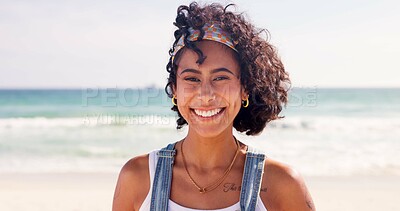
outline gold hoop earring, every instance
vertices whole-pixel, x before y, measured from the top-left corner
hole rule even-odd
[[[176,99],[174,95],[171,99],[173,105],[176,106],[177,106],[177,103],[175,103],[175,99]]]
[[[249,99],[248,98],[244,101],[242,101],[242,104],[244,104],[243,107],[246,108],[249,106]]]

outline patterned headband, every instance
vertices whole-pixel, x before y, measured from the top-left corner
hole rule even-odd
[[[211,24],[205,24],[202,28],[204,31],[204,35],[202,39],[205,40],[209,40],[218,42],[223,44],[227,46],[236,52],[239,52],[235,49],[231,35],[221,29],[219,25],[215,24],[209,25]],[[179,50],[180,50],[185,46],[184,41],[185,37],[183,36],[182,35],[175,46],[174,51],[172,54],[172,63],[174,60],[175,56]],[[194,30],[193,28],[189,28],[189,32],[190,34],[188,38],[189,41],[197,41],[200,35],[200,30]]]

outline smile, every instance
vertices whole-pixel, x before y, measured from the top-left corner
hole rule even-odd
[[[209,110],[204,110],[192,109],[196,115],[204,118],[208,118],[216,116],[222,112],[225,108],[219,108],[215,109]]]

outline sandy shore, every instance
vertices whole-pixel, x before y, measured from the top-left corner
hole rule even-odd
[[[117,174],[104,173],[79,173],[25,174],[6,174],[2,173],[0,176],[0,210],[5,211],[23,211],[27,210],[34,211],[38,210],[43,211],[93,211],[91,210],[102,211],[111,210],[112,199],[115,183],[117,178]],[[307,177],[306,180],[318,211],[356,211],[361,210],[365,211],[380,210],[390,211],[400,210],[400,204],[396,202],[400,196],[400,181],[399,177]]]
[[[115,184],[118,175],[105,173],[54,173],[50,174],[0,174],[0,210],[5,211],[24,211],[28,210],[35,211],[91,211],[95,210],[100,211],[107,211],[111,210],[112,200]]]
[[[393,176],[370,176],[366,177],[317,177],[305,178],[314,200],[317,210],[324,211],[370,211],[374,210],[391,211],[395,211],[400,210],[400,205],[398,202],[400,195],[400,178]]]

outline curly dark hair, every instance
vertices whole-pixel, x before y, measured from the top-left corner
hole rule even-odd
[[[176,87],[176,75],[178,67],[176,62],[182,53],[182,49],[175,56],[174,62],[172,59],[174,48],[181,36],[187,37],[190,33],[188,29],[191,28],[200,30],[200,35],[198,41],[200,41],[204,34],[202,27],[207,23],[216,23],[226,32],[230,34],[238,52],[237,57],[240,67],[240,82],[249,95],[249,106],[246,108],[241,108],[233,123],[234,128],[240,132],[244,132],[248,135],[256,135],[262,132],[268,122],[283,117],[279,115],[283,106],[287,105],[290,82],[289,76],[276,52],[275,47],[268,42],[269,32],[264,29],[258,29],[243,17],[245,16],[226,10],[234,4],[230,4],[224,7],[220,4],[215,3],[202,6],[193,1],[189,6],[183,5],[179,6],[177,10],[177,16],[174,24],[178,29],[174,33],[175,40],[172,47],[169,52],[170,58],[166,68],[169,74],[168,81],[165,88],[167,94],[171,99],[173,96],[173,87]],[[185,47],[193,50],[198,54],[199,58],[197,62],[200,64],[206,59],[200,49],[196,47],[195,43],[185,39]],[[177,106],[170,108],[178,113],[177,125],[177,129],[182,128],[187,122],[180,113]],[[261,36],[263,33],[267,35],[265,39]]]

